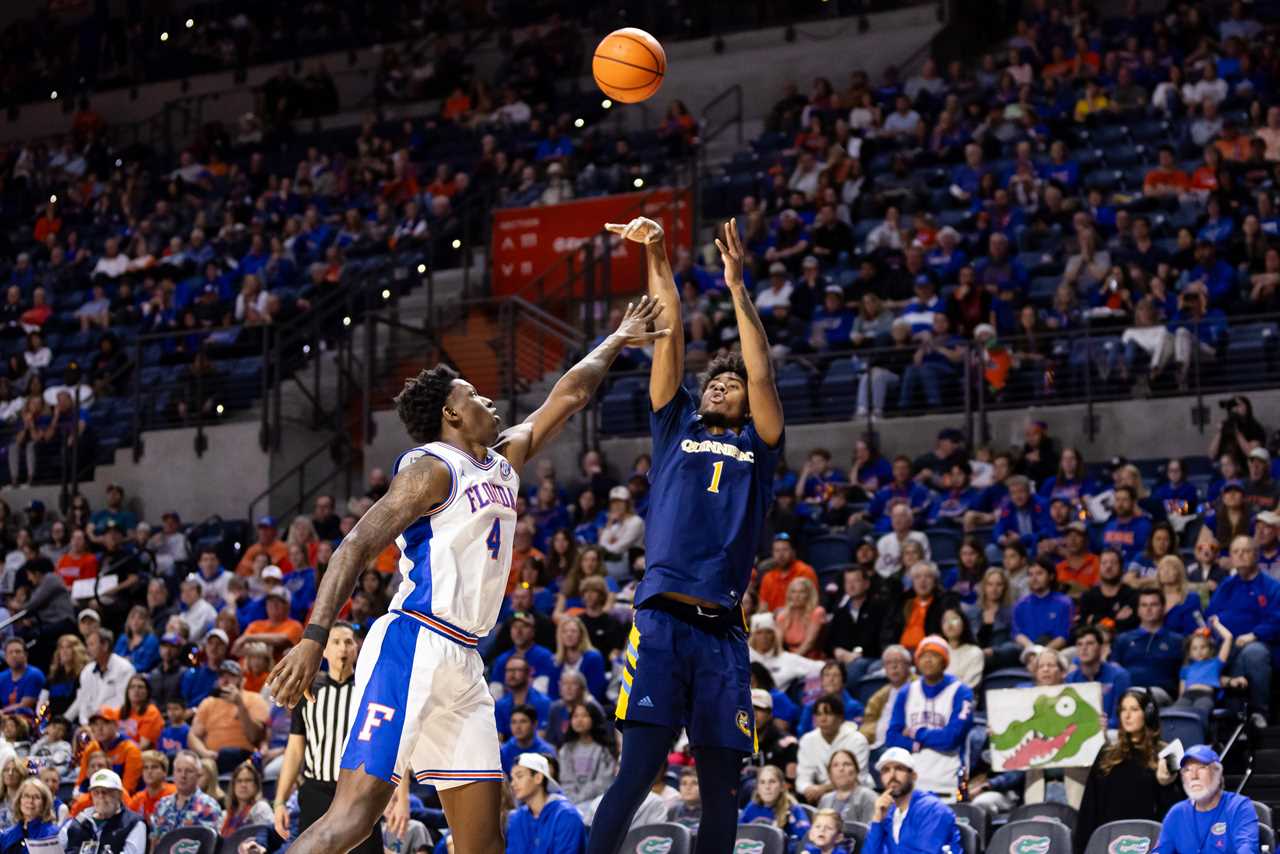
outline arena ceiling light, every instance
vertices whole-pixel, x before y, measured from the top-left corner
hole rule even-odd
[[[452,241],[452,248],[456,250],[460,248],[462,244],[459,238]]]
[[[193,28],[195,24],[194,19],[188,18],[185,22],[185,28],[189,29]]]
[[[644,183],[644,179],[640,177],[636,177],[633,182],[633,185],[637,188],[643,187]]]
[[[160,42],[167,42],[169,39],[169,33],[167,31],[160,33]]]
[[[584,118],[577,118],[574,123],[575,128],[580,128],[584,127],[585,123]]]
[[[427,269],[425,263],[420,263],[417,268],[417,272],[420,274],[425,274]]]
[[[604,109],[610,109],[614,103],[609,99],[607,98],[601,101],[601,107]]]
[[[57,100],[58,96],[58,94],[57,90],[53,90],[50,94],[50,100]]]

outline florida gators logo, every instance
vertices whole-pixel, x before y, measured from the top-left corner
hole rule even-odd
[[[635,854],[668,854],[673,846],[673,838],[662,836],[647,836],[640,840],[637,844],[634,850]]]
[[[749,725],[748,713],[743,710],[738,710],[736,718],[736,724],[739,730],[745,735],[749,737],[752,734]]]
[[[507,460],[504,459],[499,462],[499,470],[500,476],[504,479],[510,478],[512,474],[512,468]]]
[[[1009,854],[1048,854],[1051,847],[1050,837],[1025,835],[1015,838],[1009,848]]]
[[[1151,842],[1148,838],[1126,834],[1118,837],[1110,843],[1107,849],[1108,854],[1146,854],[1150,850]]]
[[[744,839],[738,839],[735,844],[733,854],[764,854],[765,850],[765,844],[762,840]]]

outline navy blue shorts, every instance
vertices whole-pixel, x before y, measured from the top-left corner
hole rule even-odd
[[[693,607],[662,600],[651,607],[648,603],[637,611],[624,655],[624,672],[616,712],[617,720],[688,729],[690,746],[726,748],[750,754],[758,749],[750,693],[750,671],[746,634],[739,614],[714,620],[683,619],[676,613]]]

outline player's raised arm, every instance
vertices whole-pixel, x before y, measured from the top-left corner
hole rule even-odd
[[[518,469],[558,433],[572,416],[584,408],[595,393],[621,350],[628,346],[643,346],[651,342],[662,343],[670,333],[667,329],[649,331],[648,327],[657,320],[662,309],[659,303],[646,296],[636,302],[630,303],[618,328],[590,353],[571,368],[557,381],[544,403],[523,422],[505,430],[497,445],[510,463]]]
[[[717,237],[716,244],[720,252],[725,271],[725,280],[732,297],[741,344],[741,350],[748,374],[748,404],[756,432],[770,446],[775,446],[782,436],[784,420],[782,407],[777,392],[767,336],[753,301],[742,276],[744,253],[736,226],[736,220],[732,219],[723,226],[723,239]]]
[[[364,514],[334,554],[322,578],[303,639],[286,654],[270,673],[268,683],[274,702],[292,709],[310,688],[319,668],[325,644],[319,637],[326,635],[339,609],[352,592],[357,577],[409,525],[448,497],[452,476],[447,465],[436,457],[424,456],[400,471],[392,480],[388,492]]]
[[[638,217],[626,224],[605,224],[608,230],[645,246],[649,298],[661,304],[662,320],[670,330],[670,335],[655,342],[650,381],[651,405],[655,411],[666,405],[674,396],[683,378],[685,350],[681,302],[667,254],[663,229],[656,221],[643,217]]]

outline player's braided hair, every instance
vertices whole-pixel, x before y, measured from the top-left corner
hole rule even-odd
[[[705,393],[708,384],[716,377],[724,373],[732,373],[741,378],[745,384],[748,379],[746,364],[741,354],[737,352],[732,352],[715,357],[710,363],[701,378],[701,392]]]
[[[433,368],[421,371],[417,376],[407,379],[401,393],[394,398],[398,414],[411,438],[416,442],[423,443],[438,440],[441,431],[443,406],[452,388],[452,382],[460,376],[447,365],[441,364]]]

